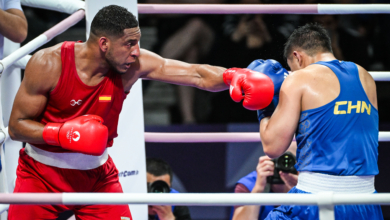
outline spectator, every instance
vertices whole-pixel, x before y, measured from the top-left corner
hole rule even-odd
[[[167,206],[149,206],[148,208],[149,220],[191,220],[190,213],[188,207],[184,206],[171,206],[165,205]],[[154,182],[159,180],[164,181],[171,188],[173,174],[172,175],[172,170],[168,163],[160,159],[152,158],[148,158],[146,161],[147,177],[147,181],[148,185]],[[171,189],[170,193],[178,193],[178,191]]]
[[[3,59],[3,49],[4,37],[5,37],[16,43],[20,43],[26,39],[27,35],[27,22],[21,7],[19,0],[2,0],[0,3],[0,59]]]
[[[291,188],[295,186],[297,183],[298,176],[294,174],[289,173],[279,172],[280,176],[284,183],[285,184],[274,184],[270,185],[270,189],[267,189],[267,177],[274,175],[274,164],[268,156],[263,156],[259,158],[259,162],[256,168],[256,171],[254,171],[239,180],[235,188],[235,193],[263,193],[267,192],[284,193],[288,192]],[[232,220],[261,220],[265,218],[271,210],[275,208],[274,206],[264,206],[255,205],[251,206],[240,206],[234,207],[234,211],[233,215]],[[291,143],[291,144],[288,150],[295,155],[296,150],[297,146],[295,141]]]

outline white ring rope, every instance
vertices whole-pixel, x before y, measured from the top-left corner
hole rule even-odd
[[[256,205],[288,205],[292,204],[299,205],[316,205],[325,199],[331,198],[332,204],[336,205],[349,204],[367,204],[390,205],[390,193],[384,193],[366,194],[362,193],[352,194],[334,194],[331,192],[326,192],[326,195],[322,194],[288,194],[284,193],[260,194],[262,195],[247,193],[180,193],[176,194],[170,193],[83,193],[18,193],[10,194],[4,193],[0,194],[0,204],[59,204],[74,205],[97,204],[139,204],[162,205],[179,205],[202,206],[211,206]]]
[[[149,132],[145,132],[145,142],[158,143],[213,143],[217,142],[221,143],[236,142],[260,142],[260,136],[259,132],[227,132],[213,133],[209,132],[193,133],[171,133]],[[390,142],[390,132],[379,132],[379,142]]]
[[[217,14],[287,14],[367,14],[390,13],[390,4],[257,4],[259,5],[251,4],[138,4],[138,13],[141,14]],[[22,5],[58,11],[71,14],[80,9],[85,9],[85,2],[78,0],[58,0],[54,1],[42,0],[21,0]]]
[[[390,13],[390,4],[138,4],[138,10],[139,14],[365,14]]]
[[[210,133],[206,132],[200,133],[172,133],[150,132],[145,132],[145,142],[154,143],[224,143],[247,142],[261,142],[259,132],[230,132]],[[379,132],[379,142],[390,142],[390,132]],[[0,133],[0,143],[4,141],[5,137],[3,133]]]
[[[374,71],[370,71],[369,73],[373,78],[376,81],[390,81],[390,72]]]
[[[390,5],[388,4],[318,4],[318,14],[379,14],[390,13]]]
[[[13,63],[13,67],[14,66],[18,68],[25,69],[26,66],[28,62],[31,58],[33,56],[29,55],[27,55],[25,56]]]

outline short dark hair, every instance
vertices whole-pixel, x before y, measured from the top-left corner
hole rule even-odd
[[[285,45],[284,50],[284,56],[286,60],[289,56],[294,48],[300,48],[304,50],[309,56],[313,56],[318,52],[329,52],[333,53],[331,45],[331,40],[327,31],[324,27],[319,24],[315,23],[309,23],[294,30],[292,34],[289,37]]]
[[[172,170],[169,164],[163,160],[162,159],[154,158],[147,158],[146,161],[146,167],[147,173],[149,173],[157,177],[158,176],[160,176],[168,174],[170,176],[170,180],[172,183],[172,176],[173,178]]]
[[[120,6],[114,5],[110,5],[100,9],[93,19],[91,25],[91,33],[98,36],[104,35],[113,36],[121,36],[124,34],[123,31],[125,29],[138,27],[139,25],[137,20],[135,16],[125,8]]]

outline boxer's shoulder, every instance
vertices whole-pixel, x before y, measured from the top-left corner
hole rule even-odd
[[[365,92],[370,101],[374,106],[377,110],[378,106],[377,101],[376,84],[371,74],[369,74],[367,70],[366,70],[362,67],[356,64],[358,69],[360,82],[361,82],[363,89]]]
[[[309,71],[305,69],[301,69],[301,70],[294,71],[289,73],[289,74],[285,79],[283,83],[283,85],[286,84],[292,85],[296,87],[297,86],[301,86],[305,85],[302,83],[307,83],[310,78],[311,78],[310,71]]]
[[[333,71],[329,68],[325,66],[316,64],[312,64],[314,65],[310,65],[303,69],[298,70],[291,73],[290,74],[285,80],[289,79],[289,81],[292,81],[299,84],[301,83],[305,83],[305,85],[310,85],[308,84],[314,83],[314,84],[318,83],[318,80],[323,80],[328,77],[328,73],[335,77]]]
[[[313,64],[308,66],[303,69],[302,69],[299,71],[307,75],[313,75],[321,73],[329,72],[333,72],[332,71],[329,67],[319,64]]]
[[[61,65],[61,44],[57,44],[57,45],[39,50],[34,54],[28,63],[26,67],[27,70],[32,64],[35,68],[43,67],[42,68],[50,72],[52,69],[57,67],[57,65]]]
[[[304,93],[307,89],[311,87],[310,85],[311,77],[309,72],[305,69],[301,69],[290,73],[285,79],[281,87],[280,95],[281,94],[288,94],[288,96],[292,97],[301,98]]]
[[[362,82],[372,83],[375,84],[375,80],[373,79],[372,75],[368,73],[368,71],[364,68],[357,64],[356,65],[359,73],[359,77]]]
[[[37,86],[41,86],[45,90],[50,90],[54,88],[61,74],[62,67],[61,58],[61,44],[57,44],[57,45],[47,48],[42,49],[37,52],[32,56],[27,65],[25,71],[25,78],[26,83],[31,82],[31,84],[35,84]]]

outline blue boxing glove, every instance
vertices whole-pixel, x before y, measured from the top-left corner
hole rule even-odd
[[[279,94],[281,86],[284,80],[288,75],[288,71],[284,68],[282,66],[278,61],[270,59],[266,60],[259,59],[254,61],[246,68],[263,73],[266,75],[273,81],[274,85],[274,96],[272,101],[270,105],[263,109],[257,111],[258,119],[260,122],[264,117],[268,117],[272,115],[278,104],[279,98]]]

